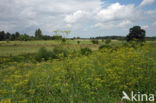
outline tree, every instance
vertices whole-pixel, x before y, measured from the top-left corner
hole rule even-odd
[[[19,36],[19,40],[23,41],[27,41],[31,39],[29,36],[30,35],[24,34]]]
[[[35,36],[37,39],[41,39],[42,37],[42,32],[40,28],[35,31]]]
[[[19,38],[20,34],[21,33],[17,32],[15,34],[15,39],[17,40]]]
[[[0,31],[0,40],[4,40],[5,38],[5,32],[4,31]]]
[[[11,40],[11,35],[8,31],[6,34],[6,38],[7,40]]]
[[[10,40],[15,40],[15,34],[11,34],[13,35],[10,35]]]
[[[131,28],[130,27],[129,33],[126,38],[127,38],[127,41],[134,41],[135,40],[140,42],[144,42],[145,40],[145,35],[146,33],[144,29],[140,29],[142,28],[139,26],[135,26]]]

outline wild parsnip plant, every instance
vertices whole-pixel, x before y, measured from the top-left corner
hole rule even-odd
[[[63,59],[54,59],[37,63],[29,63],[19,62],[21,63],[16,62],[12,65],[8,66],[5,68],[0,70],[0,103],[119,103],[122,95],[121,92],[124,91],[130,92],[131,91],[139,91],[143,93],[152,93],[156,95],[156,63],[154,58],[149,56],[150,48],[147,46],[144,46],[135,48],[131,47],[120,47],[116,49],[110,48],[105,48],[98,50],[100,51],[95,51],[88,55],[82,55],[74,53],[69,54],[68,56]]]

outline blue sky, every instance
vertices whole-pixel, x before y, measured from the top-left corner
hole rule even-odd
[[[136,25],[140,26],[146,30],[146,36],[156,36],[156,0],[0,0],[0,30],[4,30],[4,31],[13,33],[17,31],[21,33],[26,33],[30,35],[34,35],[34,33],[37,28],[41,28],[44,34],[53,35],[53,30],[71,30],[69,37],[78,37],[76,36],[85,37],[106,36],[117,35],[126,36],[128,33],[130,28]]]
[[[101,0],[105,2],[114,3],[119,2],[121,4],[125,4],[123,5],[127,4],[125,5],[129,4],[133,4],[138,5],[143,1],[141,0]]]

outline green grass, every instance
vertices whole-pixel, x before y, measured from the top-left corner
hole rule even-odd
[[[60,44],[60,42],[52,40],[48,40],[46,41],[42,40],[40,41],[8,41],[10,42],[4,41],[0,41],[0,56],[11,56],[9,55],[15,56],[28,53],[35,53],[37,52],[39,48],[44,47],[45,47],[50,50],[52,50],[54,46],[58,45],[59,42]],[[92,49],[93,50],[97,50],[100,44],[101,45],[105,43],[101,41],[100,40],[98,45],[96,45],[92,44],[90,40],[69,40],[67,41],[65,46],[75,48],[83,48],[88,47]],[[112,40],[112,45],[121,45],[122,41],[120,41]],[[77,41],[80,41],[80,43],[78,46]]]

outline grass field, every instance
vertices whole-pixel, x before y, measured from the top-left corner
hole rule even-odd
[[[39,48],[44,47],[48,48],[48,49],[52,50],[54,46],[58,44],[58,41],[50,40],[46,41],[28,41],[26,42],[22,41],[24,42],[20,41],[9,41],[9,43],[5,41],[0,41],[0,56],[5,56],[14,55],[12,56],[16,55],[28,53],[33,53],[37,52]],[[92,49],[94,50],[98,49],[98,45],[94,45],[90,42],[92,41],[86,40],[80,40],[80,44],[78,46],[77,43],[78,40],[69,40],[66,45],[66,46],[75,47],[88,47],[88,46]],[[100,44],[103,44],[101,41]],[[114,42],[115,44],[115,41]]]
[[[45,47],[50,50],[52,50],[54,46],[58,44],[58,41],[50,40],[46,41],[8,41],[10,42],[4,41],[0,41],[0,56],[8,56],[12,55],[12,56],[28,53],[35,53],[40,49],[38,48]],[[91,48],[93,50],[97,50],[100,44],[101,45],[105,43],[101,41],[100,40],[99,45],[94,45],[90,42],[92,41],[86,40],[69,40],[67,45],[66,46],[72,47],[76,48],[87,47]],[[121,45],[123,41],[112,40],[112,45]],[[156,43],[156,41],[147,41],[147,44],[152,45],[155,47]],[[80,43],[78,46],[77,41],[80,41]]]
[[[0,56],[8,56],[12,55],[12,56],[28,53],[34,53],[38,51],[40,49],[38,48],[44,47],[49,48],[47,49],[52,50],[54,46],[58,44],[58,41],[51,40],[45,41],[41,40],[43,41],[8,41],[10,42],[4,41],[0,41]],[[88,47],[94,50],[97,50],[100,44],[101,45],[105,43],[101,41],[99,41],[99,45],[93,45],[91,41],[89,40],[68,40],[68,44],[66,46],[79,48],[80,47]],[[112,45],[121,45],[123,41],[112,40]],[[151,41],[153,42],[148,42],[148,44],[154,44],[155,46],[156,42],[155,41]],[[80,41],[80,43],[78,46],[77,41]]]
[[[10,41],[8,42],[4,41],[0,41],[0,103],[120,103],[122,96],[122,91],[126,91],[128,94],[132,91],[137,93],[139,92],[145,94],[152,94],[156,95],[156,41],[147,41],[144,46],[123,46],[124,42],[122,41],[113,40],[110,45],[111,48],[104,48],[99,51],[99,46],[105,44],[104,42],[100,41],[99,44],[93,44],[88,40],[79,40],[81,44],[77,44],[77,40],[69,40],[63,44],[57,44],[60,42],[56,41]],[[36,61],[36,56],[42,59],[41,61]],[[133,102],[124,100],[123,103],[133,103]],[[82,53],[82,48],[86,47],[91,49],[84,49]],[[140,101],[139,103],[147,103],[144,101]],[[45,47],[45,49],[40,49],[41,47]],[[47,56],[52,58],[44,59],[48,57]]]

